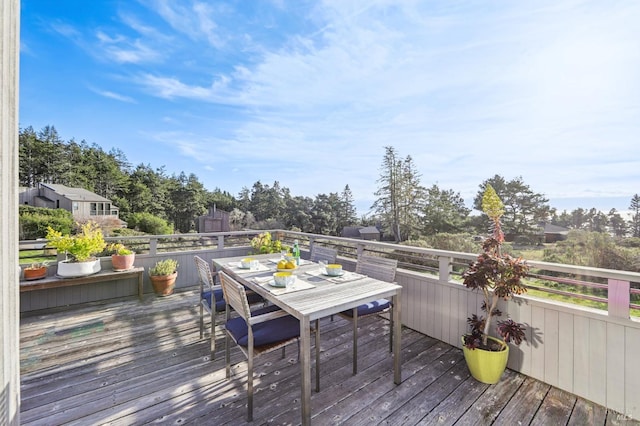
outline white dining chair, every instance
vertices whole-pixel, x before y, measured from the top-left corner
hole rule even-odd
[[[215,356],[215,315],[225,311],[226,303],[221,285],[216,285],[213,275],[208,263],[200,257],[195,254],[194,259],[199,279],[199,317],[200,339],[204,339],[204,312],[206,311],[210,318],[210,359],[213,360]],[[256,293],[250,291],[248,298],[250,304],[260,303],[264,303],[264,299]]]
[[[314,262],[326,261],[328,263],[335,263],[337,258],[337,254],[338,254],[337,250],[315,244],[314,243],[311,249],[310,260]]]
[[[234,340],[247,359],[247,421],[253,421],[253,371],[254,357],[282,348],[293,342],[299,341],[300,333],[300,325],[298,320],[284,311],[273,305],[258,309],[252,312],[249,307],[245,287],[222,271],[219,274],[225,299],[227,303],[225,310],[225,352],[226,374],[227,380],[231,377],[230,354],[230,339]],[[231,307],[238,313],[239,317],[231,318]]]
[[[358,347],[357,343],[358,337],[358,318],[365,316],[389,312],[390,329],[393,330],[393,323],[392,304],[390,299],[383,298],[356,307],[352,309],[341,312],[341,316],[353,322],[353,375],[357,374],[357,360],[358,356],[357,351]],[[355,272],[369,277],[388,282],[394,282],[398,263],[396,259],[389,259],[371,255],[361,254],[357,261]],[[389,332],[389,349],[391,353],[393,349],[393,333]]]

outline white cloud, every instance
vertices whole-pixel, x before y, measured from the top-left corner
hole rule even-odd
[[[157,13],[172,27],[176,30],[186,35],[193,40],[198,40],[205,39],[212,46],[219,48],[223,47],[224,43],[218,32],[218,26],[216,23],[216,10],[206,2],[194,1],[190,0],[182,2],[176,2],[165,0],[149,0],[152,9]]]
[[[497,174],[509,179],[519,176],[535,191],[557,198],[630,196],[638,191],[640,160],[636,149],[640,128],[640,25],[640,3],[632,1],[603,2],[596,0],[544,0],[533,2],[427,2],[420,0],[331,0],[307,2],[264,1],[250,6],[235,2],[139,0],[145,11],[131,7],[118,13],[122,27],[101,26],[96,32],[100,52],[122,66],[121,79],[152,98],[147,108],[156,108],[162,130],[150,123],[155,138],[203,167],[203,179],[215,179],[215,185],[231,191],[259,180],[266,182],[277,179],[297,194],[309,195],[339,191],[348,183],[358,199],[369,200],[374,193],[385,146],[394,146],[401,155],[412,155],[427,186],[434,184],[460,192],[469,203],[483,181]],[[57,23],[56,31],[70,38],[79,38],[75,27]],[[230,175],[229,187],[216,183]]]
[[[98,94],[107,98],[108,98],[128,103],[136,103],[135,99],[132,98],[132,97],[116,93],[106,90],[102,90],[94,88],[89,88],[93,91]]]
[[[316,11],[326,19],[321,31],[292,37],[281,48],[267,51],[254,65],[240,64],[215,86],[190,86],[176,79],[148,78],[160,97],[182,97],[243,106],[248,118],[225,142],[215,141],[216,152],[231,160],[235,156],[229,146],[255,147],[243,150],[242,161],[247,164],[278,159],[261,151],[260,147],[269,146],[274,153],[289,145],[297,152],[284,168],[297,176],[297,190],[327,188],[327,179],[341,185],[349,183],[359,191],[373,193],[383,146],[394,145],[402,155],[411,155],[419,166],[425,184],[436,182],[472,197],[482,181],[498,173],[508,179],[520,176],[535,190],[554,197],[624,195],[636,189],[639,160],[634,154],[639,125],[633,118],[638,112],[639,33],[637,23],[640,6],[602,7],[592,2],[569,2],[530,6],[509,4],[490,13],[462,3],[436,10],[424,2],[325,2]],[[212,142],[189,147],[194,158],[202,160]],[[318,160],[318,152],[339,153],[329,165]],[[624,174],[625,184],[605,181],[610,173]],[[627,157],[629,161],[622,167],[617,160]]]

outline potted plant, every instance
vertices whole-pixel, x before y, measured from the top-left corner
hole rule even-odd
[[[46,237],[48,241],[48,246],[56,248],[58,253],[65,253],[65,259],[58,262],[57,275],[63,277],[69,277],[84,276],[96,273],[100,271],[100,259],[94,256],[102,252],[106,246],[101,229],[95,222],[90,221],[81,226],[81,232],[75,235],[63,235],[49,226]]]
[[[132,269],[135,259],[135,252],[127,248],[124,244],[120,243],[112,243],[107,246],[107,252],[111,254],[112,265],[113,271],[126,271]]]
[[[156,262],[155,266],[149,269],[149,276],[155,292],[157,296],[167,296],[173,293],[174,288],[177,275],[178,264],[176,260],[169,258]]]
[[[48,265],[46,261],[44,262],[34,262],[30,265],[24,268],[23,273],[25,280],[34,280],[41,279],[46,277],[48,272]]]
[[[513,296],[527,292],[522,280],[528,275],[529,267],[521,257],[515,258],[502,251],[504,236],[501,227],[501,218],[504,213],[504,205],[492,186],[488,185],[482,197],[482,210],[490,218],[492,225],[492,232],[483,243],[483,251],[462,275],[464,285],[468,288],[480,291],[484,299],[481,309],[485,312],[487,318],[474,314],[467,320],[471,328],[471,333],[462,336],[463,352],[472,376],[483,383],[493,384],[498,382],[506,367],[509,351],[508,343],[512,342],[518,346],[525,338],[524,325],[509,319],[497,322],[496,332],[499,338],[489,336],[492,320],[502,314],[497,307],[499,300],[508,300]]]
[[[250,243],[254,254],[280,253],[284,248],[280,240],[278,239],[273,240],[270,232],[266,232],[258,235],[252,239]]]

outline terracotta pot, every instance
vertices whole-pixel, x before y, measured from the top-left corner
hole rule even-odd
[[[112,263],[112,267],[114,271],[126,271],[132,269],[135,259],[135,253],[127,255],[115,255],[115,254],[111,256]]]
[[[25,268],[23,272],[25,281],[26,280],[35,280],[45,278],[47,275],[47,270],[48,270],[46,266],[42,266],[44,267],[34,268]]]
[[[150,279],[154,289],[155,294],[158,296],[167,296],[172,294],[174,289],[175,283],[177,276],[177,272],[172,273],[174,274],[161,276],[154,275],[150,275]]]

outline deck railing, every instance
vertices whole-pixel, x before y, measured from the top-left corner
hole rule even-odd
[[[527,326],[526,342],[518,347],[512,345],[508,367],[640,420],[640,395],[634,388],[640,380],[640,372],[635,361],[640,350],[640,322],[635,311],[640,293],[640,273],[530,261],[532,272],[526,283],[536,293],[521,296],[500,306],[502,313]],[[482,302],[480,295],[467,289],[461,284],[460,275],[477,254],[446,251],[386,243],[279,230],[271,230],[272,235],[290,246],[297,238],[306,256],[314,243],[336,248],[344,268],[353,270],[358,254],[365,252],[398,259],[399,265],[396,281],[403,287],[401,299],[403,325],[460,348],[460,336],[467,331],[466,317],[478,311]],[[262,231],[240,231],[236,232],[112,238],[137,249],[136,265],[148,268],[161,258],[171,257],[177,259],[180,265],[177,287],[188,287],[198,284],[193,261],[194,253],[209,259],[250,254],[250,239]],[[137,289],[134,282],[129,286],[104,286],[82,291],[76,288],[49,290],[21,295],[21,311],[25,312],[54,306],[122,296],[136,296]],[[591,301],[599,304],[595,308],[578,305],[571,300]],[[568,297],[567,301],[552,300],[544,294]],[[21,247],[32,247],[34,242],[21,242]],[[145,276],[145,292],[152,292]],[[103,266],[110,267],[105,257]]]

